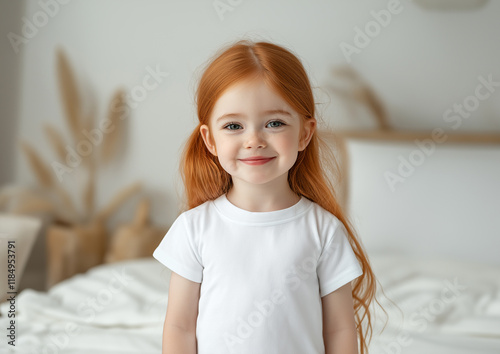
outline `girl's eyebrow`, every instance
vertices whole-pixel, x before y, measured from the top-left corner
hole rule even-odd
[[[264,115],[282,114],[290,117],[292,117],[292,114],[285,110],[278,109],[274,110],[268,110],[261,113]],[[245,115],[238,113],[229,113],[223,115],[218,118],[217,118],[216,122],[224,118],[237,118],[244,117]]]

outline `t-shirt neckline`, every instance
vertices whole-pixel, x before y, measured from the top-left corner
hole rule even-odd
[[[305,212],[309,208],[312,203],[311,201],[303,196],[300,196],[300,200],[292,206],[284,209],[266,212],[254,212],[239,208],[228,200],[226,194],[223,194],[214,200],[214,204],[219,213],[235,222],[246,224],[257,224],[280,223],[286,222],[299,216]]]

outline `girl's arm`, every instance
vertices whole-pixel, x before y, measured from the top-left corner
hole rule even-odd
[[[200,291],[200,283],[192,282],[172,271],[168,294],[168,304],[163,333],[162,354],[197,354],[196,331],[196,324],[198,312],[198,306]]]
[[[323,336],[325,348],[325,354],[339,353],[346,354],[358,354],[358,348],[357,335],[354,314],[351,283],[347,284],[322,298],[323,328]]]

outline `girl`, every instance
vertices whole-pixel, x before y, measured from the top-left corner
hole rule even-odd
[[[328,145],[317,136],[314,100],[309,80],[301,63],[291,52],[277,45],[264,42],[239,41],[222,51],[204,70],[197,92],[197,114],[200,122],[187,141],[181,162],[181,167],[188,207],[174,222],[153,255],[172,271],[163,339],[163,353],[202,354],[249,353],[254,354],[285,354],[358,353],[358,340],[361,353],[366,353],[371,329],[370,305],[375,295],[375,279],[366,254],[335,197],[335,193],[325,171],[331,161],[321,159],[320,153],[325,153]]]

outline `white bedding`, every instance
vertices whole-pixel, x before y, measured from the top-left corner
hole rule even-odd
[[[160,353],[162,328],[166,309],[170,272],[156,260],[149,258],[99,266],[82,275],[78,275],[55,286],[47,293],[25,290],[19,294],[16,300],[17,316],[16,350],[7,344],[5,335],[0,344],[0,352],[39,353],[105,354],[114,353]],[[383,314],[377,319],[370,354],[418,353],[423,354],[500,354],[500,267],[448,261],[410,259],[406,257],[372,255],[371,260],[377,276],[387,294],[401,309],[402,313],[380,294],[379,297],[390,317],[383,334],[377,333],[384,321]],[[5,333],[9,319],[5,317],[9,303],[2,303],[0,307],[0,326]]]
[[[378,295],[389,316],[387,327],[381,335],[375,329],[370,354],[388,353],[425,354],[500,354],[500,267],[446,260],[425,260],[402,257],[377,255],[372,261],[375,272],[383,286],[386,295],[398,305],[400,311],[382,295]],[[382,329],[383,313],[378,319],[376,328]]]
[[[18,329],[16,347],[18,353],[69,353],[74,354],[107,353],[160,353],[163,321],[165,316],[170,271],[151,257],[139,260],[129,261],[95,267],[85,274],[75,276],[54,286],[48,293],[39,292],[28,289],[23,291],[18,295],[16,303],[18,314],[16,320]],[[9,349],[4,338],[0,344],[0,351]],[[7,318],[0,318],[1,328],[7,328]],[[8,303],[3,303],[0,308],[3,317],[6,312]]]

